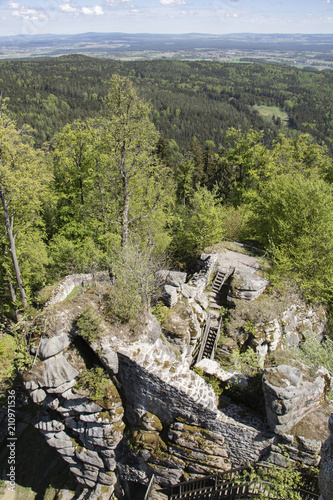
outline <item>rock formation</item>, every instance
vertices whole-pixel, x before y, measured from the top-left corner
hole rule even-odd
[[[75,322],[87,306],[97,311],[104,311],[101,297],[109,285],[107,274],[100,275],[96,283],[91,276],[77,275],[65,279],[54,291],[45,311],[48,326],[37,347],[31,347],[37,357],[32,371],[24,377],[25,386],[34,402],[42,405],[42,410],[34,422],[50,446],[54,447],[69,465],[78,482],[92,498],[109,499],[113,494],[129,496],[128,489],[131,483],[147,484],[153,472],[161,485],[173,484],[188,477],[216,472],[258,460],[269,453],[278,455],[276,450],[281,433],[286,438],[291,425],[317,404],[323,395],[325,375],[320,374],[311,382],[303,381],[300,370],[289,367],[267,370],[264,379],[264,388],[270,432],[262,419],[232,404],[221,407],[212,386],[190,368],[195,350],[198,346],[210,303],[206,288],[217,269],[229,268],[236,256],[227,254],[201,255],[200,267],[188,283],[185,273],[161,271],[156,279],[163,281],[164,293],[163,300],[171,308],[162,330],[154,315],[132,330],[125,325],[113,325],[103,316],[103,335],[91,341],[82,338]],[[267,281],[256,274],[257,268],[256,260],[243,262],[244,257],[237,255],[242,262],[228,286],[228,297],[242,296],[247,301],[255,299],[267,285]],[[77,384],[81,375],[90,365],[102,368],[107,379],[107,397],[96,398]],[[76,283],[103,288],[82,295],[79,300],[63,301]],[[232,377],[235,373],[225,373],[215,364],[204,359],[201,366],[223,380]],[[311,444],[304,439],[302,453],[308,453]],[[294,452],[296,460],[299,449]]]
[[[319,500],[333,500],[333,412],[330,417],[328,422],[330,434],[328,438],[324,443],[322,448],[321,457],[320,469],[319,476],[319,485],[321,493],[321,496]]]
[[[325,375],[323,371],[319,371],[313,381],[305,381],[301,370],[292,366],[286,365],[279,365],[279,366],[266,369],[263,378],[263,389],[265,397],[266,411],[267,418],[270,429],[276,433],[281,434],[286,434],[307,413],[317,407],[324,398],[325,384]]]

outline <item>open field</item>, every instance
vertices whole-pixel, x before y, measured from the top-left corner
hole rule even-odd
[[[253,106],[253,109],[257,110],[261,116],[268,119],[268,120],[272,120],[273,117],[278,118],[280,118],[281,122],[281,124],[286,125],[288,124],[288,114],[284,111],[277,107],[273,106],[257,105],[258,106]]]

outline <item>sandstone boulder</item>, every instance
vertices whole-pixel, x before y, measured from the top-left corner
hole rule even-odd
[[[40,403],[45,400],[46,396],[46,394],[44,390],[42,389],[35,389],[37,390],[30,391],[30,395],[34,403]]]
[[[169,285],[165,285],[164,288],[164,292],[162,296],[163,301],[168,307],[172,307],[178,302],[178,298],[177,287]]]
[[[39,357],[42,359],[46,359],[51,357],[63,351],[67,347],[68,347],[71,341],[69,335],[65,332],[50,338],[44,337],[41,338],[39,346]]]
[[[323,398],[325,387],[325,381],[319,374],[313,382],[304,381],[302,372],[300,369],[287,365],[280,365],[276,367],[266,369],[263,378],[263,389],[264,393],[267,418],[270,429],[279,434],[285,434],[310,411],[318,406]]]
[[[72,381],[77,376],[79,372],[69,363],[63,354],[59,354],[44,361],[44,385],[47,387],[51,387],[53,388],[58,387],[65,383]]]
[[[156,273],[155,276],[158,283],[162,283],[165,285],[169,285],[178,288],[180,288],[186,281],[187,274],[182,272],[165,270],[161,270]]]
[[[233,298],[248,300],[252,300],[260,296],[268,286],[269,282],[264,278],[255,273],[255,269],[248,267],[243,266],[236,269],[231,279],[229,291],[228,296],[228,301],[231,302]]]
[[[102,347],[99,356],[101,361],[103,365],[109,373],[113,374],[117,374],[118,372],[118,357],[116,352],[107,345],[103,346]]]
[[[184,297],[188,299],[191,299],[195,297],[197,293],[197,291],[195,287],[185,284],[184,283],[181,287],[181,292]]]

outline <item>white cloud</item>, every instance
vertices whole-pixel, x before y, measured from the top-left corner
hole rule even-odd
[[[9,5],[10,8],[13,9],[12,16],[14,17],[18,17],[28,21],[43,21],[47,19],[48,19],[48,17],[45,12],[36,10],[34,9],[27,8],[18,3],[12,1]]]
[[[82,7],[81,12],[85,15],[102,15],[104,14],[103,10],[101,6],[95,5],[97,6],[89,7]]]
[[[163,5],[185,5],[186,3],[186,1],[184,0],[160,0],[160,4]]]
[[[331,2],[331,0],[324,0],[323,3],[328,4],[332,3]]]
[[[114,6],[127,4],[131,2],[131,0],[106,0],[106,2],[105,2],[107,5]]]
[[[62,12],[69,13],[77,13],[78,11],[78,9],[70,4],[71,3],[65,3],[58,6],[58,7]]]

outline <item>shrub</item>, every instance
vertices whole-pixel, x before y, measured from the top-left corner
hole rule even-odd
[[[80,330],[80,335],[84,338],[90,342],[97,340],[102,335],[103,331],[101,327],[101,321],[98,317],[96,313],[91,307],[87,307],[80,316],[77,321],[77,325]]]
[[[267,467],[259,467],[254,468],[250,465],[250,471],[245,473],[243,477],[238,479],[241,484],[245,480],[250,486],[250,490],[255,494],[254,498],[257,500],[265,500],[268,498],[273,498],[287,500],[301,500],[301,496],[297,489],[301,484],[302,477],[300,472],[293,468],[290,461],[286,456],[288,466],[282,468],[274,465]]]
[[[77,381],[75,387],[78,391],[84,391],[88,393],[88,396],[91,400],[96,401],[103,399],[110,381],[101,367],[95,367],[97,368],[88,369],[80,373]]]
[[[321,343],[314,333],[309,333],[305,340],[301,343],[300,348],[296,348],[292,349],[292,353],[295,358],[300,360],[306,364],[311,367],[316,367],[323,366],[331,372],[333,372],[333,341],[330,339],[326,339]]]
[[[236,370],[248,376],[253,377],[258,376],[262,374],[262,364],[261,359],[259,353],[255,352],[253,349],[249,348],[245,352],[241,353],[238,349],[234,349],[231,355],[231,360]]]
[[[175,218],[173,230],[173,239],[171,245],[171,249],[175,257],[183,259],[194,255],[203,250],[208,246],[218,242],[224,235],[224,219],[225,211],[217,197],[215,189],[212,193],[206,187],[200,187],[194,194],[191,200],[189,207],[181,207],[178,214]]]
[[[203,378],[209,385],[211,385],[216,395],[216,396],[220,396],[222,394],[223,390],[220,380],[215,377],[212,375],[208,375],[204,373],[203,369],[199,367],[194,367],[193,371]]]
[[[172,315],[172,311],[160,301],[159,300],[153,308],[152,306],[152,314],[157,318],[158,322],[162,325],[168,322],[170,319]]]

